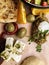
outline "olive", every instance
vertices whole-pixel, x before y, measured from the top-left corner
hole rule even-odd
[[[16,48],[19,49],[20,48],[20,44],[16,44]]]
[[[34,21],[35,21],[35,16],[31,14],[28,14],[27,17],[27,21],[31,23]]]
[[[6,31],[11,32],[12,32],[16,29],[15,28],[14,24],[10,23],[8,23],[5,27]]]
[[[23,27],[19,29],[17,33],[17,36],[20,38],[22,38],[26,35],[27,31],[25,27]]]

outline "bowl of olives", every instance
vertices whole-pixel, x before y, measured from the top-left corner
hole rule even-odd
[[[38,8],[49,8],[49,0],[22,0],[23,2],[33,7]]]
[[[6,23],[4,26],[4,33],[10,35],[15,34],[16,33],[18,29],[18,25],[15,23]]]

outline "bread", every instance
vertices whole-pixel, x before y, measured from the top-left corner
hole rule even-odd
[[[12,22],[16,22],[17,21],[16,17],[17,19],[17,10],[16,10],[14,2],[11,0],[0,0],[0,22],[7,23]]]
[[[34,56],[31,56],[27,58],[20,64],[23,65],[45,65],[44,61],[39,59],[40,58],[38,58]]]

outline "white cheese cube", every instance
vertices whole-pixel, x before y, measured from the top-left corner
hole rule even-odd
[[[17,40],[14,46],[15,49],[16,47],[15,51],[19,53],[20,51],[20,53],[24,50],[25,46],[25,43],[19,40]]]
[[[14,60],[18,63],[21,59],[22,55],[13,54],[11,55]]]
[[[6,47],[10,47],[9,48],[13,46],[14,39],[12,37],[8,37],[7,39],[6,37]]]

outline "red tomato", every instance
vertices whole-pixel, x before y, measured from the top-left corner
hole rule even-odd
[[[48,6],[48,3],[47,2],[43,2],[42,5],[43,6]]]

